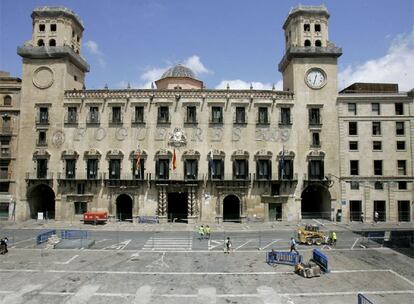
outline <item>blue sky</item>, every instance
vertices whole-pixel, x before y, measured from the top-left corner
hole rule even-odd
[[[191,1],[187,0],[118,0],[78,0],[32,1],[0,0],[0,69],[5,70],[16,76],[21,76],[21,59],[16,53],[16,47],[30,39],[32,27],[30,15],[33,8],[44,5],[65,6],[75,11],[85,24],[82,53],[92,67],[85,83],[88,89],[101,88],[107,83],[110,88],[125,88],[129,82],[134,87],[148,87],[152,81],[158,78],[167,67],[179,63],[188,64],[205,83],[208,88],[219,88],[230,82],[231,88],[244,88],[253,83],[254,88],[269,88],[274,83],[281,88],[281,76],[276,67],[284,53],[283,23],[290,9],[298,4],[313,5],[325,4],[330,12],[329,31],[330,41],[343,48],[343,54],[339,61],[339,87],[344,86],[355,81],[399,82],[401,91],[414,88],[414,0],[372,0],[322,1],[228,0]]]

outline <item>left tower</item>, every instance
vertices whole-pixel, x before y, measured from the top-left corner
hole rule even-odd
[[[20,182],[17,191],[17,198],[16,215],[18,219],[37,218],[39,214],[52,218],[59,218],[61,206],[56,183],[50,168],[61,168],[61,154],[59,149],[65,140],[63,130],[64,119],[63,115],[65,90],[80,90],[84,88],[85,73],[89,71],[89,65],[81,55],[81,47],[84,28],[80,18],[71,10],[61,7],[39,7],[32,12],[32,38],[22,46],[17,48],[17,52],[23,59],[21,102],[21,115],[20,126],[17,176]]]

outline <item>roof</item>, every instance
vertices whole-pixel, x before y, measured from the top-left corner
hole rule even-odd
[[[297,5],[299,6],[296,7],[291,9],[285,22],[282,29],[286,29],[287,24],[289,23],[291,19],[297,16],[302,15],[309,15],[324,16],[329,19],[329,13],[327,9],[324,5],[316,6]]]
[[[390,83],[353,83],[353,84],[345,88],[338,93],[342,93],[351,94],[354,93],[398,93],[399,91],[398,84]]]
[[[180,64],[170,68],[165,72],[163,74],[161,78],[159,79],[162,79],[170,77],[186,77],[190,78],[197,79],[194,72],[189,68]]]

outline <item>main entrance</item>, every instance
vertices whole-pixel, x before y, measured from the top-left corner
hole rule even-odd
[[[55,219],[55,193],[48,185],[42,184],[36,186],[28,191],[27,197],[29,205],[30,211],[30,216],[33,220],[38,218],[38,213],[42,213],[44,219]]]
[[[301,200],[301,214],[303,219],[318,218],[322,218],[326,219],[331,220],[331,197],[328,189],[322,185],[316,184],[312,184],[305,188],[302,193]]]
[[[362,221],[362,202],[359,200],[351,200],[350,203],[350,213],[349,218],[350,216],[350,221]]]
[[[125,194],[122,194],[117,197],[116,202],[116,210],[117,218],[121,221],[133,221],[133,217],[132,213],[133,205],[132,199],[129,195]]]
[[[234,222],[240,222],[240,201],[238,197],[234,195],[229,195],[224,198],[223,203],[223,221]]]
[[[273,203],[269,203],[269,221],[273,221],[282,220],[282,204]]]
[[[170,192],[172,193],[168,193],[168,204],[167,209],[168,217],[168,221],[175,222],[187,222],[188,216],[188,193],[186,192]]]

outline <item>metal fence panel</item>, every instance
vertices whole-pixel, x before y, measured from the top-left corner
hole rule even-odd
[[[36,238],[36,244],[38,245],[47,241],[51,235],[56,234],[56,230],[48,230],[48,231],[38,234]]]

